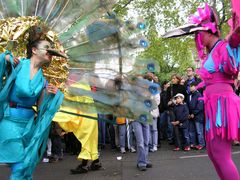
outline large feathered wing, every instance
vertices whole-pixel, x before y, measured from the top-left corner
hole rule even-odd
[[[110,10],[115,2],[114,0],[23,0],[17,1],[13,0],[0,0],[0,18],[1,50],[10,49],[20,56],[24,55],[27,43],[26,39],[40,37],[52,41],[57,49],[66,53],[69,58],[67,62],[64,58],[55,58],[50,65],[44,69],[44,73],[49,82],[65,90],[66,97],[63,103],[63,107],[78,108],[81,112],[94,113],[112,114],[116,116],[122,116],[137,120],[141,120],[145,122],[151,119],[150,111],[157,107],[153,97],[160,89],[158,85],[142,78],[146,72],[153,72],[158,70],[158,65],[154,60],[150,59],[138,58],[138,55],[148,47],[149,43],[144,36],[144,32],[147,27],[147,23],[140,19],[133,21],[122,21],[114,14]],[[95,104],[87,102],[82,96],[92,98]],[[81,85],[90,87],[89,89],[81,88]],[[38,36],[32,36],[35,32]]]
[[[138,58],[137,55],[150,45],[142,33],[145,30],[146,26],[145,22],[141,21],[136,22],[122,21],[115,17],[113,18],[108,17],[96,21],[86,27],[85,32],[79,32],[83,34],[75,38],[75,45],[66,45],[67,53],[71,60],[70,62],[69,75],[66,88],[69,94],[76,97],[83,95],[94,98],[94,106],[97,110],[98,113],[107,114],[112,114],[119,117],[126,117],[137,120],[145,121],[149,121],[152,119],[149,112],[158,106],[152,97],[159,92],[160,86],[142,78],[142,75],[148,72],[153,72],[158,70],[158,65],[154,60],[150,59]],[[77,108],[84,109],[89,113],[94,109],[89,107],[89,104],[77,103],[69,99],[65,99],[63,105],[68,106],[77,106]],[[91,90],[82,89],[75,86],[78,83],[91,85]],[[84,40],[78,40],[79,37],[84,38]]]

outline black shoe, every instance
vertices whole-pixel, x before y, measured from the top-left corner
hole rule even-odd
[[[58,162],[59,159],[55,157],[50,157],[49,159],[49,163],[53,163]]]
[[[88,172],[88,168],[85,166],[79,165],[76,169],[72,169],[70,170],[72,174],[78,174],[87,173]]]
[[[146,168],[152,168],[154,166],[150,163],[149,162],[146,166]]]
[[[99,170],[102,166],[100,162],[92,162],[92,164],[88,167],[89,169],[94,171]]]
[[[141,171],[146,171],[147,169],[147,167],[145,166],[139,166],[137,165],[138,170]]]
[[[117,149],[117,146],[115,145],[111,145],[111,149]]]
[[[105,149],[105,145],[100,145],[100,149]]]
[[[160,140],[164,140],[165,138],[162,136],[159,137]]]
[[[174,145],[176,143],[173,141],[169,141],[169,143],[168,141],[169,145]]]

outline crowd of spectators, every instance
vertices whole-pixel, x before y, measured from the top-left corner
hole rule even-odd
[[[153,166],[149,161],[148,156],[148,152],[156,152],[161,146],[161,141],[167,141],[169,145],[173,145],[173,151],[180,151],[201,150],[205,148],[204,125],[204,110],[203,93],[204,89],[198,89],[198,84],[202,81],[195,74],[194,68],[188,67],[186,70],[186,76],[181,77],[176,74],[172,74],[170,81],[165,81],[161,82],[161,92],[153,97],[158,104],[158,108],[151,111],[152,118],[152,124],[144,123],[123,117],[114,117],[111,115],[107,115],[99,114],[99,118],[109,120],[108,122],[102,121],[98,121],[99,129],[99,150],[105,150],[106,145],[110,145],[111,149],[118,149],[123,155],[128,151],[132,153],[137,153],[137,167],[142,171]],[[81,143],[76,139],[72,133],[66,133],[62,131],[56,123],[53,123],[48,144],[48,149],[46,152],[46,157],[42,160],[45,162],[56,162],[63,159],[63,151],[76,155],[81,151]],[[157,77],[153,73],[148,73],[145,78],[155,83],[160,83]],[[234,88],[236,93],[239,95],[240,90],[238,81],[237,79]],[[237,141],[233,144],[240,145]],[[63,143],[61,145],[61,139]]]

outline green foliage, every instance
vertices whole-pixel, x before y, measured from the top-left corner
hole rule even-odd
[[[126,15],[129,9],[129,6],[132,2],[128,0],[121,0],[114,6],[113,10],[114,8],[114,12],[118,14],[118,16],[122,16]]]
[[[200,3],[207,2],[211,5],[216,7],[220,17],[220,27],[222,31],[222,36],[225,37],[229,30],[228,26],[225,24],[231,15],[230,8],[230,2],[227,0],[172,0],[136,0],[131,3],[131,9],[133,5],[135,10],[137,9],[140,14],[147,20],[149,24],[149,28],[147,34],[151,46],[144,52],[141,56],[153,58],[159,62],[160,70],[158,73],[160,80],[164,80],[169,78],[172,73],[178,73],[182,75],[184,74],[187,67],[190,66],[194,66],[196,63],[193,61],[196,60],[197,56],[195,48],[195,44],[192,37],[188,37],[171,39],[162,39],[159,33],[162,33],[179,26],[187,23],[188,19],[188,15],[193,14],[196,10]],[[122,0],[119,6],[120,7],[129,0]],[[127,6],[126,11],[127,13],[129,5]],[[124,12],[123,10],[118,12]]]

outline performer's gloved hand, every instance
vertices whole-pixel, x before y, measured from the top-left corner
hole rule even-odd
[[[58,90],[59,89],[55,86],[51,84],[48,84],[46,87],[46,91],[49,93],[56,94]]]

